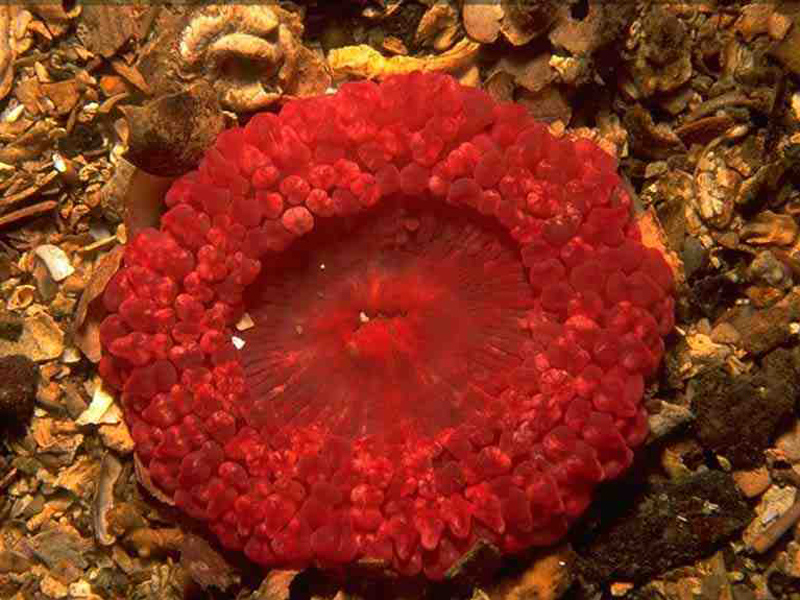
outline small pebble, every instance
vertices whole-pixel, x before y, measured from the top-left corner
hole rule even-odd
[[[754,470],[740,471],[735,471],[732,475],[734,480],[741,491],[747,498],[753,498],[758,496],[765,492],[769,487],[771,483],[771,479],[768,470],[763,466]]]
[[[35,363],[23,355],[12,355],[0,358],[0,427],[6,429],[24,426],[30,419],[32,415],[35,401],[38,376],[38,370]]]
[[[76,271],[75,270],[65,252],[56,246],[49,244],[44,244],[36,248],[35,255],[43,261],[46,266],[51,277],[57,282],[64,280]]]

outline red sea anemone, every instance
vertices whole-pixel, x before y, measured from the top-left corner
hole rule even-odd
[[[336,95],[291,101],[279,114],[258,114],[244,127],[223,132],[197,169],[178,180],[168,193],[160,230],[142,231],[126,247],[124,264],[105,292],[102,375],[119,388],[138,456],[156,485],[190,515],[207,522],[225,547],[238,549],[263,566],[340,566],[362,558],[383,560],[399,572],[438,578],[481,537],[508,553],[556,541],[588,505],[594,486],[625,471],[648,430],[641,404],[645,379],[656,371],[673,318],[672,275],[660,252],[643,246],[613,159],[591,141],[554,137],[519,105],[497,104],[484,91],[463,87],[446,75],[416,73],[381,82],[345,83]],[[233,328],[246,311],[256,326],[240,334]]]

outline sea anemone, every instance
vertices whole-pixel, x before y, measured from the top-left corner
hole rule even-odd
[[[558,540],[589,504],[594,486],[624,472],[647,433],[646,413],[641,405],[645,379],[656,372],[673,319],[672,274],[660,252],[643,245],[613,158],[591,141],[554,136],[517,104],[497,104],[483,91],[461,86],[448,75],[415,73],[375,82],[345,83],[335,95],[290,101],[278,114],[256,114],[245,126],[222,133],[196,170],[179,179],[168,192],[160,230],[143,230],[126,246],[124,264],[105,290],[101,374],[119,390],[138,456],[156,486],[191,516],[207,522],[226,548],[239,549],[260,565],[331,568],[362,559],[380,560],[402,574],[439,578],[481,538],[508,554]],[[255,325],[239,332],[244,315]]]

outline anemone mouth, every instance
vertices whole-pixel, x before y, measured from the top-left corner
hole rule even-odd
[[[242,362],[250,395],[270,404],[281,430],[307,426],[354,441],[368,437],[385,444],[391,442],[439,444],[442,431],[476,420],[507,386],[506,379],[523,363],[527,313],[535,302],[516,243],[494,222],[452,207],[431,207],[409,198],[397,199],[358,217],[323,223],[288,252],[263,262],[262,273],[245,294],[245,308],[256,326],[242,334],[247,349]]]
[[[556,139],[515,105],[497,105],[484,93],[463,88],[447,76],[414,74],[375,84],[348,84],[335,96],[290,102],[279,115],[256,115],[246,127],[223,133],[197,170],[178,181],[168,193],[161,231],[143,231],[126,248],[125,265],[110,283],[103,300],[109,313],[101,328],[103,377],[121,389],[124,410],[139,456],[157,486],[193,517],[206,521],[222,542],[266,566],[340,566],[359,559],[382,560],[402,574],[439,578],[481,538],[509,553],[558,540],[588,504],[595,484],[619,476],[648,432],[641,401],[645,378],[653,374],[663,353],[662,337],[672,328],[672,276],[660,252],[643,247],[612,159],[590,141]],[[234,327],[246,310],[255,326],[239,333]]]

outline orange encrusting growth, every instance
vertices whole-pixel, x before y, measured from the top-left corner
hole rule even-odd
[[[110,283],[103,300],[109,314],[101,326],[103,378],[119,387],[138,455],[157,486],[191,516],[208,522],[223,544],[266,566],[339,566],[362,558],[381,559],[402,574],[439,578],[481,537],[509,553],[557,541],[588,505],[595,484],[623,473],[648,431],[642,400],[645,379],[656,372],[673,319],[672,273],[659,252],[643,246],[613,159],[590,141],[554,137],[519,106],[501,103],[442,74],[414,74],[344,85],[336,95],[292,101],[278,114],[258,114],[244,127],[223,132],[197,169],[176,182],[168,193],[161,229],[142,232],[127,245],[124,266]],[[256,326],[240,334],[233,327],[246,309]],[[234,334],[245,342],[240,350],[232,344]]]

